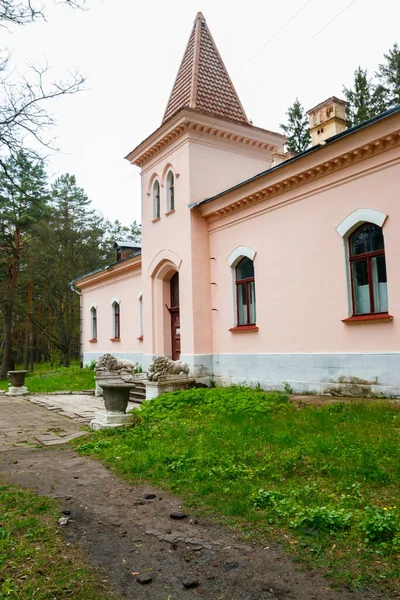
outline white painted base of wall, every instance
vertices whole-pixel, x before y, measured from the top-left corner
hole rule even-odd
[[[400,396],[400,352],[392,353],[332,353],[260,354],[221,354],[181,355],[181,359],[188,363],[191,377],[208,384],[211,378],[221,385],[242,384],[250,386],[260,385],[264,390],[284,389],[286,383],[297,393],[311,392],[318,394],[355,395],[382,394],[386,396]],[[145,371],[154,359],[155,355],[148,355],[124,353],[115,353],[116,357],[139,362]],[[84,364],[89,364],[91,360],[99,358],[102,353],[84,353]]]
[[[119,359],[129,360],[135,363],[140,363],[143,367],[143,354],[141,353],[117,352],[113,352],[112,355]],[[105,352],[83,352],[83,366],[88,366],[93,360],[97,361],[100,357],[107,353]]]
[[[258,384],[264,389],[283,389],[286,382],[297,393],[312,392],[319,394],[353,395],[382,394],[386,396],[400,396],[400,353],[298,353],[296,354],[225,354],[213,356],[213,377],[220,385],[243,384],[254,386]]]

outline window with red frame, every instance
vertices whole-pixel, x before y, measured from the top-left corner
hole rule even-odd
[[[114,338],[120,338],[120,307],[119,303],[115,302],[113,305],[114,328]]]
[[[349,255],[351,276],[353,315],[372,314],[388,313],[388,294],[384,242],[382,228],[372,223],[364,223],[353,232],[349,239]]]
[[[244,256],[236,266],[236,293],[237,315],[237,326],[255,325],[256,321],[255,281],[254,274],[254,265],[252,260]]]

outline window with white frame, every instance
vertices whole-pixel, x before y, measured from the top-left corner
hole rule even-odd
[[[93,341],[97,340],[97,308],[93,305],[90,310],[90,314],[91,340]]]
[[[121,331],[120,326],[120,304],[118,301],[114,301],[112,305],[112,316],[113,334],[113,338],[115,339],[119,339]]]
[[[153,220],[160,218],[160,185],[158,180],[156,180],[153,185]]]
[[[175,180],[173,172],[170,170],[167,175],[166,182],[167,204],[167,211],[169,212],[175,210],[175,193],[174,186]]]

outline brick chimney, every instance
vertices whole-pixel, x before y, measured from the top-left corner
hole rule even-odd
[[[347,102],[338,98],[333,96],[306,112],[309,117],[310,130],[312,141],[312,146],[325,142],[325,140],[345,130],[347,126],[345,112]]]

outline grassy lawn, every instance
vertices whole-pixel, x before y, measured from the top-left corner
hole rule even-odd
[[[197,511],[217,513],[222,522],[238,528],[244,536],[262,542],[272,538],[281,541],[293,555],[311,566],[321,566],[333,580],[354,588],[378,588],[390,595],[400,592],[400,501],[399,492],[400,470],[400,412],[387,402],[336,404],[323,407],[299,407],[288,402],[287,396],[234,387],[222,389],[198,389],[164,395],[145,404],[138,414],[136,427],[99,432],[74,444],[80,452],[97,456],[133,480],[145,479],[174,491],[184,497],[187,505]]]
[[[25,378],[25,384],[30,392],[35,393],[45,393],[57,391],[76,391],[94,389],[95,385],[94,378],[94,372],[88,368],[81,368],[78,366],[51,368],[48,362],[40,365],[35,366],[35,372]],[[8,390],[9,380],[0,380],[0,390]]]
[[[86,567],[78,551],[71,546],[67,546],[59,534],[57,520],[61,516],[54,501],[37,496],[30,492],[0,482],[0,600],[62,600],[69,598],[92,600],[105,600],[113,597],[100,582],[96,573],[91,569]]]

